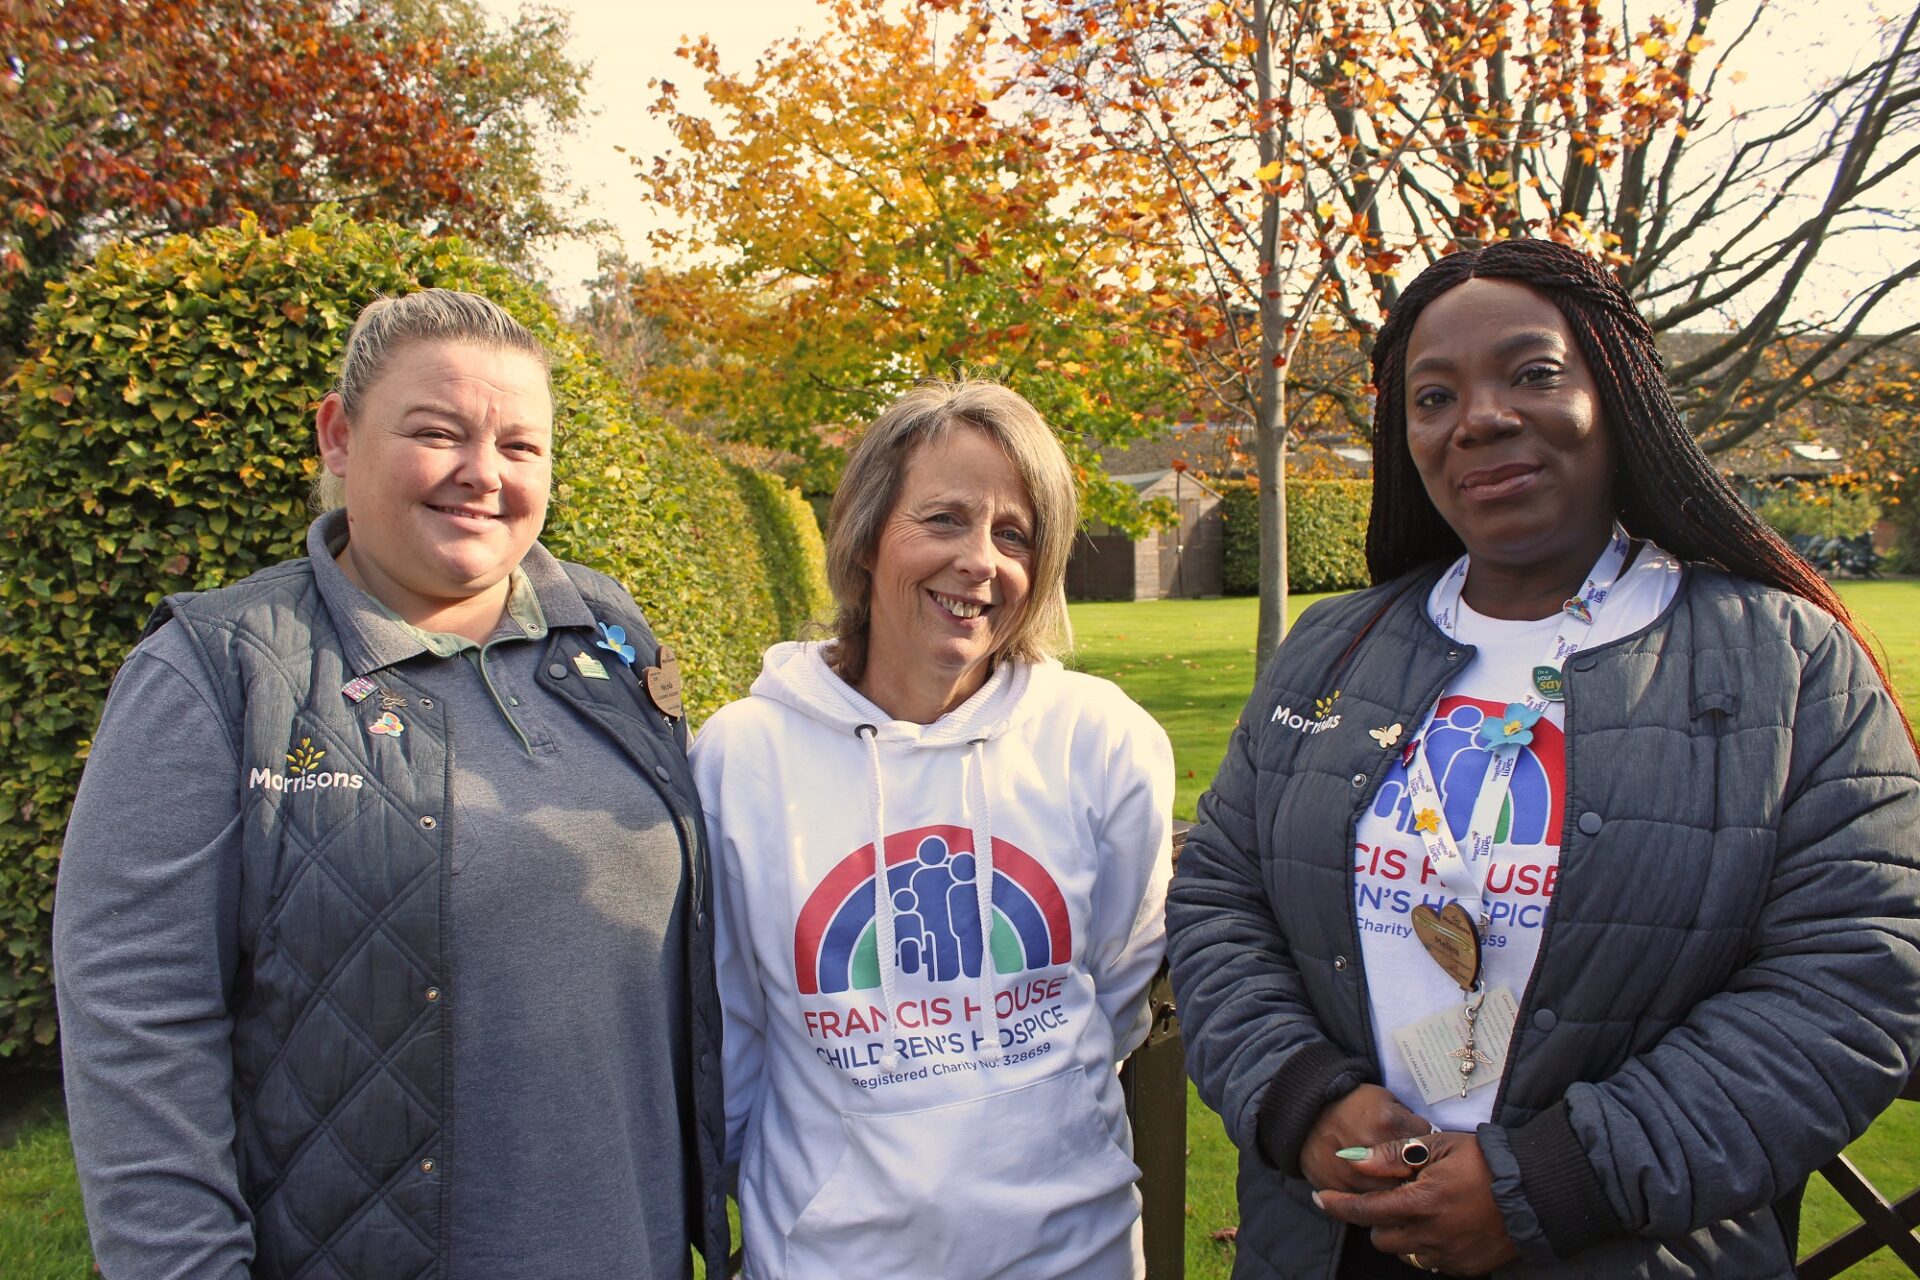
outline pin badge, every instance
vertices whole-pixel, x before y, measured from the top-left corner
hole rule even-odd
[[[1476,741],[1479,746],[1490,752],[1513,751],[1530,744],[1533,739],[1532,728],[1540,718],[1541,712],[1522,703],[1509,703],[1501,715],[1489,715],[1484,718],[1476,731]]]
[[[1374,739],[1381,748],[1386,749],[1392,748],[1398,741],[1403,731],[1403,725],[1398,722],[1381,728],[1368,730],[1369,735]]]
[[[407,707],[408,703],[407,698],[383,687],[379,691],[381,710],[390,712]]]
[[[1577,596],[1568,599],[1563,604],[1563,611],[1582,622],[1591,624],[1593,620],[1593,615],[1588,601]]]
[[[596,647],[613,652],[625,665],[632,666],[636,657],[636,649],[627,643],[623,627],[599,623],[598,628],[603,638],[595,642]]]
[[[391,711],[386,711],[368,726],[368,732],[373,735],[398,737],[404,732],[405,726]]]
[[[670,718],[677,719],[684,717],[684,706],[682,698],[683,682],[677,657],[669,646],[662,645],[658,652],[657,665],[645,668],[645,684],[649,696],[659,710]]]
[[[342,694],[356,704],[362,702],[379,688],[377,682],[368,677],[362,676],[349,681],[341,689]]]
[[[1556,702],[1563,701],[1565,696],[1564,678],[1560,669],[1551,665],[1543,664],[1534,667],[1532,677],[1534,686],[1540,695],[1547,700]]]
[[[611,679],[601,661],[584,651],[575,654],[573,658],[574,665],[582,676],[590,679],[607,680]]]

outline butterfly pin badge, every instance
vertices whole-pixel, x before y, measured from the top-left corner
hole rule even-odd
[[[1373,738],[1382,749],[1390,749],[1397,743],[1403,731],[1403,725],[1397,722],[1387,726],[1368,730],[1369,736]]]

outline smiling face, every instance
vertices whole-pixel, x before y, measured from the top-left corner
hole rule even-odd
[[[1409,451],[1435,509],[1461,538],[1475,564],[1505,572],[1579,578],[1591,564],[1614,522],[1615,447],[1596,384],[1563,315],[1545,296],[1518,282],[1486,278],[1467,280],[1428,303],[1411,330],[1406,347],[1405,408]]]
[[[337,393],[323,402],[318,422],[323,460],[345,482],[349,540],[342,566],[359,585],[412,623],[451,630],[445,615],[495,600],[503,607],[507,580],[543,527],[551,484],[552,408],[545,368],[526,352],[468,343],[418,342],[396,350],[361,398],[357,420],[350,423]]]
[[[872,556],[868,656],[860,688],[870,699],[897,718],[929,722],[971,696],[985,680],[991,660],[1009,637],[1028,597],[1033,562],[1034,516],[1031,501],[1013,464],[990,435],[976,427],[961,425],[916,451],[908,461],[897,500],[881,530]]]

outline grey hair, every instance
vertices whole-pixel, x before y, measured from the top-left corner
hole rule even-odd
[[[871,619],[872,563],[882,532],[897,503],[909,462],[919,449],[944,439],[957,425],[982,430],[1000,446],[1023,483],[1034,512],[1032,575],[1028,597],[1009,634],[993,657],[1033,662],[1055,655],[1072,645],[1064,588],[1066,566],[1078,528],[1078,505],[1071,465],[1049,425],[1025,398],[998,383],[979,379],[934,379],[922,382],[889,405],[864,432],[848,459],[830,509],[826,542],[828,579],[839,609],[832,625],[834,666],[843,679],[858,681],[864,674]]]
[[[361,310],[349,332],[333,392],[339,395],[349,423],[357,420],[366,392],[379,379],[396,352],[416,343],[465,343],[528,354],[550,373],[551,355],[541,340],[496,302],[478,294],[441,288],[428,288],[398,296],[379,296]],[[315,476],[309,503],[318,512],[344,505],[344,482],[323,468]]]

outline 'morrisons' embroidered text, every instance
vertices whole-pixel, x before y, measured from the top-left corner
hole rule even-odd
[[[361,789],[364,783],[363,775],[340,772],[320,772],[290,776],[274,772],[266,767],[256,767],[250,771],[247,784],[249,789],[264,789],[292,794],[310,790],[332,788]]]

